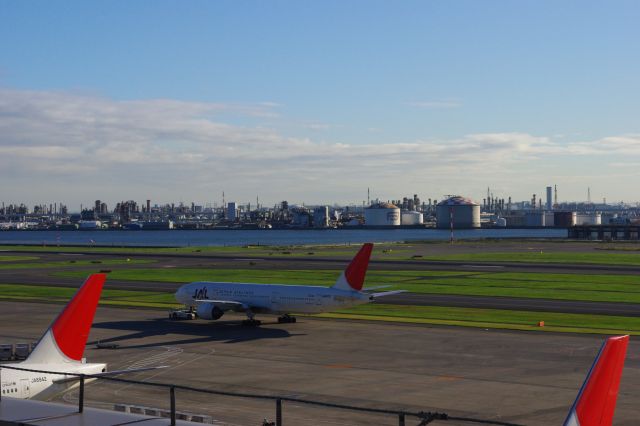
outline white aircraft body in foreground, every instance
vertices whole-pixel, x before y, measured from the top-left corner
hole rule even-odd
[[[33,370],[48,371],[54,373],[41,373],[9,369],[0,365],[0,390],[2,398],[7,397],[27,399],[47,399],[59,393],[77,386],[79,382],[77,374],[110,376],[165,367],[150,367],[106,372],[108,366],[104,363],[86,363],[83,357],[86,344],[106,277],[106,274],[92,274],[84,283],[47,330],[24,362],[3,365]],[[94,379],[86,379],[87,382]]]
[[[42,337],[25,361],[6,365],[27,369],[59,372],[59,374],[30,372],[1,368],[1,397],[45,399],[78,384],[78,380],[73,380],[73,376],[68,376],[64,373],[87,374],[98,374],[106,371],[106,363],[85,363],[83,357],[85,347],[90,331],[96,309],[106,277],[106,274],[94,274],[87,279]]]
[[[242,324],[249,325],[259,325],[260,321],[254,319],[255,313],[281,314],[278,322],[295,322],[295,318],[289,313],[319,313],[368,303],[379,297],[403,292],[403,290],[374,293],[363,291],[363,286],[373,244],[365,243],[332,287],[293,285],[216,282],[194,282],[181,286],[175,294],[176,300],[195,312],[200,319],[217,320],[227,311],[245,312],[248,317]]]

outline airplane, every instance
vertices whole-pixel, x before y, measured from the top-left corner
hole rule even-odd
[[[621,376],[629,340],[629,335],[608,338],[602,346],[593,364],[563,425],[568,426],[611,426],[613,419]]]
[[[373,247],[373,243],[365,243],[332,287],[297,285],[217,282],[193,282],[181,286],[175,294],[175,300],[189,308],[188,313],[207,320],[218,320],[227,311],[244,312],[249,319],[242,321],[243,325],[255,326],[260,325],[260,321],[255,319],[255,313],[281,314],[278,323],[287,323],[296,322],[296,318],[289,314],[293,312],[302,313],[319,313],[371,302],[376,298],[404,292],[404,290],[389,291],[377,293],[367,292],[375,289],[362,290],[369,261]],[[177,319],[179,314],[175,311],[170,317]]]
[[[103,286],[106,279],[106,274],[91,274],[40,339],[24,362],[8,364],[0,364],[0,396],[23,399],[47,399],[79,385],[79,377],[70,374],[80,374],[109,376],[164,367],[121,370],[108,372],[106,363],[86,363],[83,355]],[[3,366],[23,368],[31,370],[50,371],[55,373],[40,373],[2,368]],[[85,379],[86,383],[96,379]]]

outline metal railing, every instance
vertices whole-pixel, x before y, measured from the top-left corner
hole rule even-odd
[[[8,369],[34,373],[51,374],[75,377],[79,382],[78,412],[82,413],[84,409],[85,379],[96,379],[120,383],[163,388],[169,390],[170,414],[170,426],[176,426],[176,402],[175,395],[176,389],[204,394],[263,400],[271,400],[275,402],[276,417],[275,426],[283,426],[283,401],[292,402],[322,407],[376,414],[393,415],[397,417],[399,426],[406,426],[406,418],[410,417],[419,419],[418,426],[423,426],[437,420],[449,420],[480,424],[502,426],[523,426],[518,424],[493,420],[454,416],[444,413],[425,411],[415,412],[389,409],[361,407],[334,403],[324,402],[307,399],[283,396],[254,394],[204,389],[180,385],[175,385],[153,382],[146,382],[107,376],[100,374],[89,374],[67,373],[56,371],[39,370],[16,367],[9,365],[0,365],[0,383],[2,369]],[[0,391],[0,399],[2,398]]]

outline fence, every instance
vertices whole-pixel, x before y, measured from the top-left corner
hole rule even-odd
[[[0,365],[0,382],[2,369],[8,369],[34,373],[51,374],[76,377],[79,382],[78,412],[82,413],[84,409],[85,379],[96,379],[127,384],[163,388],[168,390],[170,406],[170,426],[176,426],[176,390],[180,390],[213,395],[274,401],[276,415],[275,426],[283,426],[283,402],[292,402],[314,406],[383,415],[393,415],[397,417],[399,426],[405,426],[408,418],[418,418],[418,426],[423,426],[437,420],[449,420],[488,425],[505,426],[523,426],[513,423],[466,417],[453,416],[443,413],[426,411],[415,412],[387,409],[362,407],[311,400],[307,399],[283,396],[253,394],[203,389],[188,386],[139,381],[114,377],[102,374],[86,374],[64,373],[57,371],[38,370],[22,368],[9,365]]]

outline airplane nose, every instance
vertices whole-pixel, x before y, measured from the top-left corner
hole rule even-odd
[[[174,296],[176,300],[182,302],[184,298],[184,296],[186,292],[185,286],[181,286],[175,293]]]

